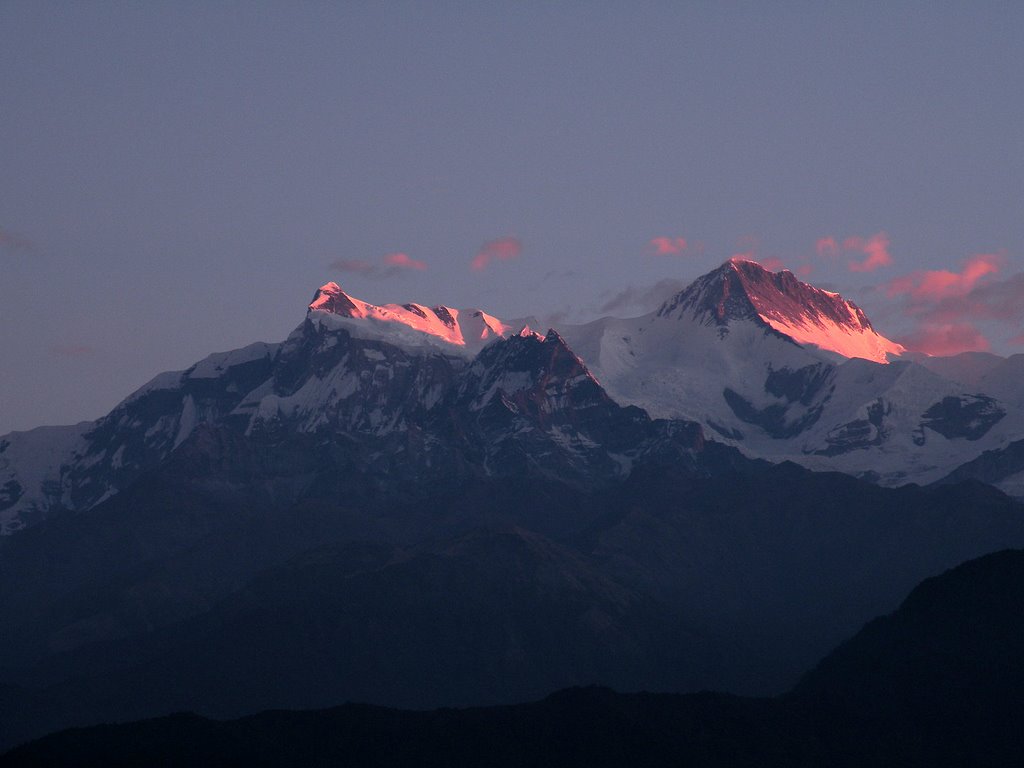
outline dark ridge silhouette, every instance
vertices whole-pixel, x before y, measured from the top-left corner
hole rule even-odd
[[[1024,550],[1008,550],[971,561],[920,584],[894,613],[875,620],[825,658],[791,693],[773,700],[718,694],[624,694],[597,687],[567,689],[530,704],[480,708],[407,711],[353,704],[317,711],[271,711],[223,722],[183,713],[139,722],[66,730],[19,747],[0,758],[0,765],[325,766],[672,766],[1018,766],[1024,749],[1024,567]]]

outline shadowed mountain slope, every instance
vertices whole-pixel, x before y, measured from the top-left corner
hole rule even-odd
[[[1024,746],[1022,681],[1024,660],[1024,551],[1005,551],[970,562],[919,585],[893,614],[877,619],[825,659],[788,695],[778,699],[750,699],[707,693],[689,695],[621,694],[597,687],[565,690],[534,703],[502,707],[414,712],[353,705],[308,712],[267,712],[233,721],[214,721],[183,713],[155,720],[64,731],[15,749],[0,759],[1,765],[103,765],[428,766],[484,764],[492,766],[756,766],[1017,766]]]

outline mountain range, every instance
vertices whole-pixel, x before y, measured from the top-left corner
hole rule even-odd
[[[772,273],[755,263],[733,258],[645,316],[630,319],[606,318],[545,334],[549,341],[557,339],[604,396],[623,406],[637,406],[653,418],[698,423],[710,439],[739,448],[746,456],[848,473],[888,486],[975,477],[1017,496],[1024,495],[1024,354],[1006,358],[972,352],[946,359],[914,355],[878,333],[859,307],[837,295],[800,282],[789,272]],[[96,422],[11,433],[0,438],[0,530],[7,534],[45,518],[54,510],[86,511],[130,484],[137,476],[160,463],[202,423],[232,423],[247,432],[279,428],[311,434],[326,432],[381,436],[419,426],[423,417],[441,412],[471,376],[492,375],[494,392],[476,392],[478,399],[519,393],[522,374],[504,371],[489,346],[524,330],[480,311],[407,304],[378,307],[351,297],[330,282],[318,290],[303,322],[283,343],[261,343],[206,358],[185,371],[162,373]],[[612,457],[628,473],[628,456]],[[356,339],[357,355],[341,339]]]
[[[0,765],[120,765],[413,766],[435,765],[548,766],[788,766],[1011,766],[1019,764],[1024,737],[1019,725],[1024,713],[1020,692],[1024,677],[1024,628],[1017,613],[1024,596],[1024,550],[1007,550],[972,561],[917,586],[894,613],[875,619],[825,658],[783,697],[755,699],[706,692],[686,695],[641,693],[623,694],[596,687],[567,689],[530,703],[487,708],[404,711],[354,704],[316,711],[269,711],[234,720],[218,721],[183,713],[146,721],[63,731],[0,756]]]
[[[0,437],[0,617],[0,746],[63,727],[185,711],[230,718],[262,709],[324,707],[350,700],[413,708],[499,704],[538,698],[557,688],[598,683],[626,690],[689,691],[710,688],[760,696],[785,691],[819,658],[874,616],[891,611],[916,583],[968,559],[1024,542],[1024,508],[1014,497],[1024,469],[1024,403],[1014,358],[919,359],[879,334],[851,301],[742,260],[732,259],[647,315],[537,332],[474,309],[362,303],[331,282],[317,290],[302,323],[283,341],[212,355],[184,371],[161,374],[97,421]]]

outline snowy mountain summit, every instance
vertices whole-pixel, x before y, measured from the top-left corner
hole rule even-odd
[[[802,345],[809,345],[848,358],[862,358],[884,363],[906,351],[902,346],[877,333],[864,313],[857,305],[836,293],[822,290],[800,281],[788,270],[773,273],[755,262],[734,257],[698,280],[664,304],[657,312],[659,317],[678,317],[688,313],[694,320],[727,329],[731,321],[747,321],[773,329]]]
[[[412,472],[414,483],[435,472],[507,472],[512,467],[546,467],[585,485],[630,473],[635,458],[653,450],[682,455],[707,437],[738,448],[749,456],[850,473],[887,485],[938,481],[957,469],[1024,496],[1024,389],[1016,360],[987,364],[985,376],[969,382],[953,372],[962,368],[913,356],[875,330],[861,308],[837,294],[801,282],[790,271],[772,272],[751,261],[732,258],[646,315],[630,318],[609,317],[536,335],[523,321],[506,322],[481,310],[411,303],[376,305],[353,297],[332,281],[317,289],[301,323],[285,341],[214,354],[183,371],[160,374],[101,419],[69,427],[52,427],[0,436],[0,531],[9,535],[56,512],[88,510],[132,485],[142,475],[187,449],[204,430],[228,430],[240,440],[273,441],[308,435],[311,445],[362,445],[366,472],[387,483]]]
[[[948,376],[926,359],[911,360],[902,346],[877,332],[861,308],[839,295],[801,282],[790,271],[771,272],[755,262],[733,258],[697,280],[649,314],[629,319],[609,317],[559,330],[616,402],[638,405],[656,418],[683,419],[699,422],[714,439],[736,446],[748,455],[775,461],[794,461],[813,469],[843,471],[887,485],[936,482],[956,467],[986,451],[1001,451],[1024,436],[1024,411],[1017,396],[1024,386],[1016,381],[993,397]],[[1017,496],[1024,485],[1024,462],[999,476],[996,484]]]
[[[471,353],[477,352],[488,342],[508,335],[514,328],[477,309],[457,309],[444,306],[429,307],[414,303],[377,306],[349,296],[333,281],[319,287],[309,307],[310,314],[319,322],[335,328],[346,327],[362,336],[397,339],[404,335],[408,341],[414,340],[417,334],[422,334],[430,340],[442,342],[462,348]],[[362,321],[346,324],[346,320]]]
[[[884,363],[906,352],[902,346],[877,333],[860,307],[839,295],[799,281],[789,270],[773,273],[754,261],[732,258],[663,304],[655,314],[662,318],[686,318],[718,329],[723,337],[734,322],[749,322],[760,328],[771,329],[799,345],[805,345],[836,354],[834,359],[857,357]],[[319,288],[308,308],[323,322],[327,314],[335,327],[346,327],[345,319],[358,322],[346,324],[363,336],[397,337],[408,329],[473,353],[488,343],[515,331],[519,324],[507,323],[478,309],[456,309],[444,306],[431,307],[415,303],[374,305],[349,296],[337,283],[329,282]]]

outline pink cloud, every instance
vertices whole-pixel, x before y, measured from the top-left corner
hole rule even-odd
[[[382,259],[386,265],[400,269],[426,270],[427,266],[424,261],[413,259],[403,252],[397,252],[385,255]]]
[[[1009,339],[1008,342],[1013,345],[1024,345],[1024,334],[1020,334]]]
[[[983,334],[973,325],[965,323],[961,324],[924,325],[913,332],[896,340],[910,350],[921,352],[935,356],[947,356],[969,351],[986,351],[990,349],[990,344]]]
[[[655,255],[678,255],[684,253],[688,248],[688,244],[686,239],[682,237],[657,237],[650,240],[650,245],[653,246]]]
[[[875,270],[892,264],[892,259],[888,250],[890,242],[888,236],[882,231],[866,239],[858,237],[850,237],[845,239],[842,244],[843,250],[862,251],[867,257],[860,261],[852,261],[848,263],[848,267],[851,272],[871,272]]]
[[[801,277],[809,277],[813,272],[815,268],[809,264],[799,265],[795,271],[796,274]]]
[[[833,236],[826,236],[818,238],[815,243],[815,251],[819,257],[837,257],[841,251],[864,253],[864,258],[858,261],[850,261],[847,268],[852,272],[871,272],[875,270],[892,264],[892,260],[889,250],[890,240],[885,232],[880,232],[867,238],[856,236],[847,237],[840,242]]]
[[[839,248],[837,243],[834,237],[829,236],[820,238],[815,242],[815,248],[818,256],[834,256],[838,254]]]
[[[942,305],[954,307],[958,305],[969,307],[974,316],[981,318],[1004,322],[1012,322],[1018,327],[1024,320],[1024,273],[1019,273],[1001,280],[981,280],[966,296],[943,300]]]
[[[784,266],[782,260],[776,257],[771,257],[759,260],[759,263],[766,269],[773,272],[781,270]]]
[[[937,323],[955,322],[965,319],[1013,323],[1017,328],[1024,319],[1024,274],[1019,274],[1003,280],[988,280],[981,282],[967,293],[947,295],[937,298],[904,298],[904,311],[906,315]]]
[[[395,252],[384,255],[376,262],[360,259],[337,259],[329,263],[329,267],[338,271],[361,275],[372,278],[388,277],[409,270],[426,270],[427,264],[423,261],[414,259],[404,252]]]
[[[990,348],[988,340],[977,327],[977,323],[989,323],[985,331],[995,330],[1001,325],[1007,328],[1014,337],[1009,343],[1017,343],[1024,335],[1016,336],[1024,319],[1024,272],[1001,278],[999,274],[1006,259],[1005,254],[975,254],[962,263],[960,270],[921,270],[895,278],[882,286],[886,295],[899,301],[902,313],[917,322],[918,328],[901,341],[906,347],[934,354],[952,354],[968,350],[985,350]]]
[[[908,295],[911,299],[920,302],[941,300],[949,297],[962,296],[970,293],[985,277],[999,273],[1002,256],[994,254],[980,254],[971,257],[964,264],[961,272],[953,272],[946,270],[920,270],[890,281],[886,286],[886,291],[889,296]]]
[[[493,261],[509,260],[518,257],[522,250],[522,242],[516,237],[503,237],[491,241],[485,242],[471,261],[471,268],[475,271],[482,271]]]

